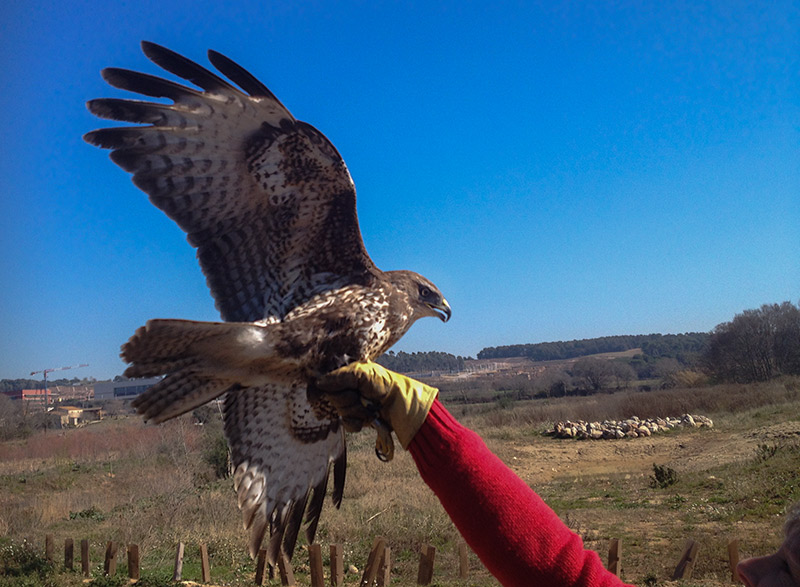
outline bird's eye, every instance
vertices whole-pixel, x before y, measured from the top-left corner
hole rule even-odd
[[[431,291],[428,287],[424,286],[421,286],[419,291],[420,297],[425,298],[431,295]]]

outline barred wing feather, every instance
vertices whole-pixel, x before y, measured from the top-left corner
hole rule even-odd
[[[104,69],[103,76],[112,86],[156,98],[169,98],[172,104],[114,98],[91,100],[87,107],[102,118],[148,125],[99,129],[86,134],[87,142],[112,150],[111,159],[133,175],[133,182],[150,196],[151,201],[186,231],[190,244],[198,249],[198,258],[224,321],[253,321],[275,318],[279,319],[317,293],[364,279],[366,275],[376,270],[363,245],[356,214],[355,189],[346,166],[334,146],[312,126],[296,120],[265,86],[234,62],[216,52],[209,52],[210,60],[241,89],[186,58],[150,42],[141,43],[146,56],[166,70],[200,87],[202,91],[154,76],[118,68]]]

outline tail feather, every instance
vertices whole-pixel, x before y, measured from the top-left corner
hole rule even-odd
[[[124,375],[129,378],[149,377],[153,377],[180,371],[187,371],[198,362],[196,358],[174,359],[176,360],[159,359],[143,361],[132,364],[124,371]]]
[[[191,347],[199,342],[229,332],[223,327],[228,325],[223,323],[203,322],[167,319],[150,320],[136,331],[134,335],[121,347],[121,358],[132,365],[125,372],[135,372],[138,377],[140,372],[147,371],[147,376],[164,374],[170,371],[169,364],[184,359],[191,358]]]
[[[263,328],[243,323],[217,323],[180,320],[151,320],[137,331],[122,348],[121,357],[131,364],[125,372],[128,377],[166,376],[163,380],[136,398],[132,404],[147,420],[157,423],[179,416],[212,400],[239,384],[235,376],[248,359],[248,350],[257,354],[264,349],[254,348],[263,337]]]
[[[233,386],[230,382],[211,378],[207,376],[184,371],[176,371],[140,395],[132,402],[132,406],[148,421],[158,424],[188,412],[220,396]]]

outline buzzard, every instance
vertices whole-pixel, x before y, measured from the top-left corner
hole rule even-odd
[[[112,98],[89,100],[88,109],[100,118],[141,124],[95,130],[83,136],[88,143],[111,150],[111,160],[133,175],[133,182],[188,234],[223,322],[154,319],[139,329],[121,349],[128,377],[165,376],[161,381],[134,401],[135,408],[149,421],[161,424],[224,394],[224,428],[234,467],[234,485],[245,528],[249,530],[249,552],[255,557],[269,529],[268,560],[274,564],[280,551],[291,557],[304,517],[307,540],[313,542],[331,470],[334,482],[332,498],[337,508],[342,500],[347,455],[343,427],[332,407],[307,389],[318,376],[354,361],[375,359],[397,342],[417,319],[430,315],[449,320],[451,308],[433,282],[412,271],[379,271],[366,252],[358,226],[354,185],[342,158],[330,141],[310,124],[296,120],[267,87],[239,65],[217,52],[208,51],[208,59],[230,82],[181,55],[150,42],[141,43],[145,55],[163,69],[194,84],[198,89],[142,73],[118,68],[103,69],[102,76],[111,86],[155,98],[166,98],[172,103]]]

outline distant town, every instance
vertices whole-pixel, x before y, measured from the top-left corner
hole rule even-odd
[[[48,421],[44,427],[53,428],[79,427],[100,420],[109,413],[117,413],[119,404],[131,399],[156,384],[161,378],[153,378],[122,380],[113,381],[65,383],[53,382],[45,387],[2,390],[2,395],[14,401],[26,413],[31,415],[45,413],[49,415]],[[2,380],[5,386],[13,385],[10,380]],[[109,403],[117,403],[109,408]]]

